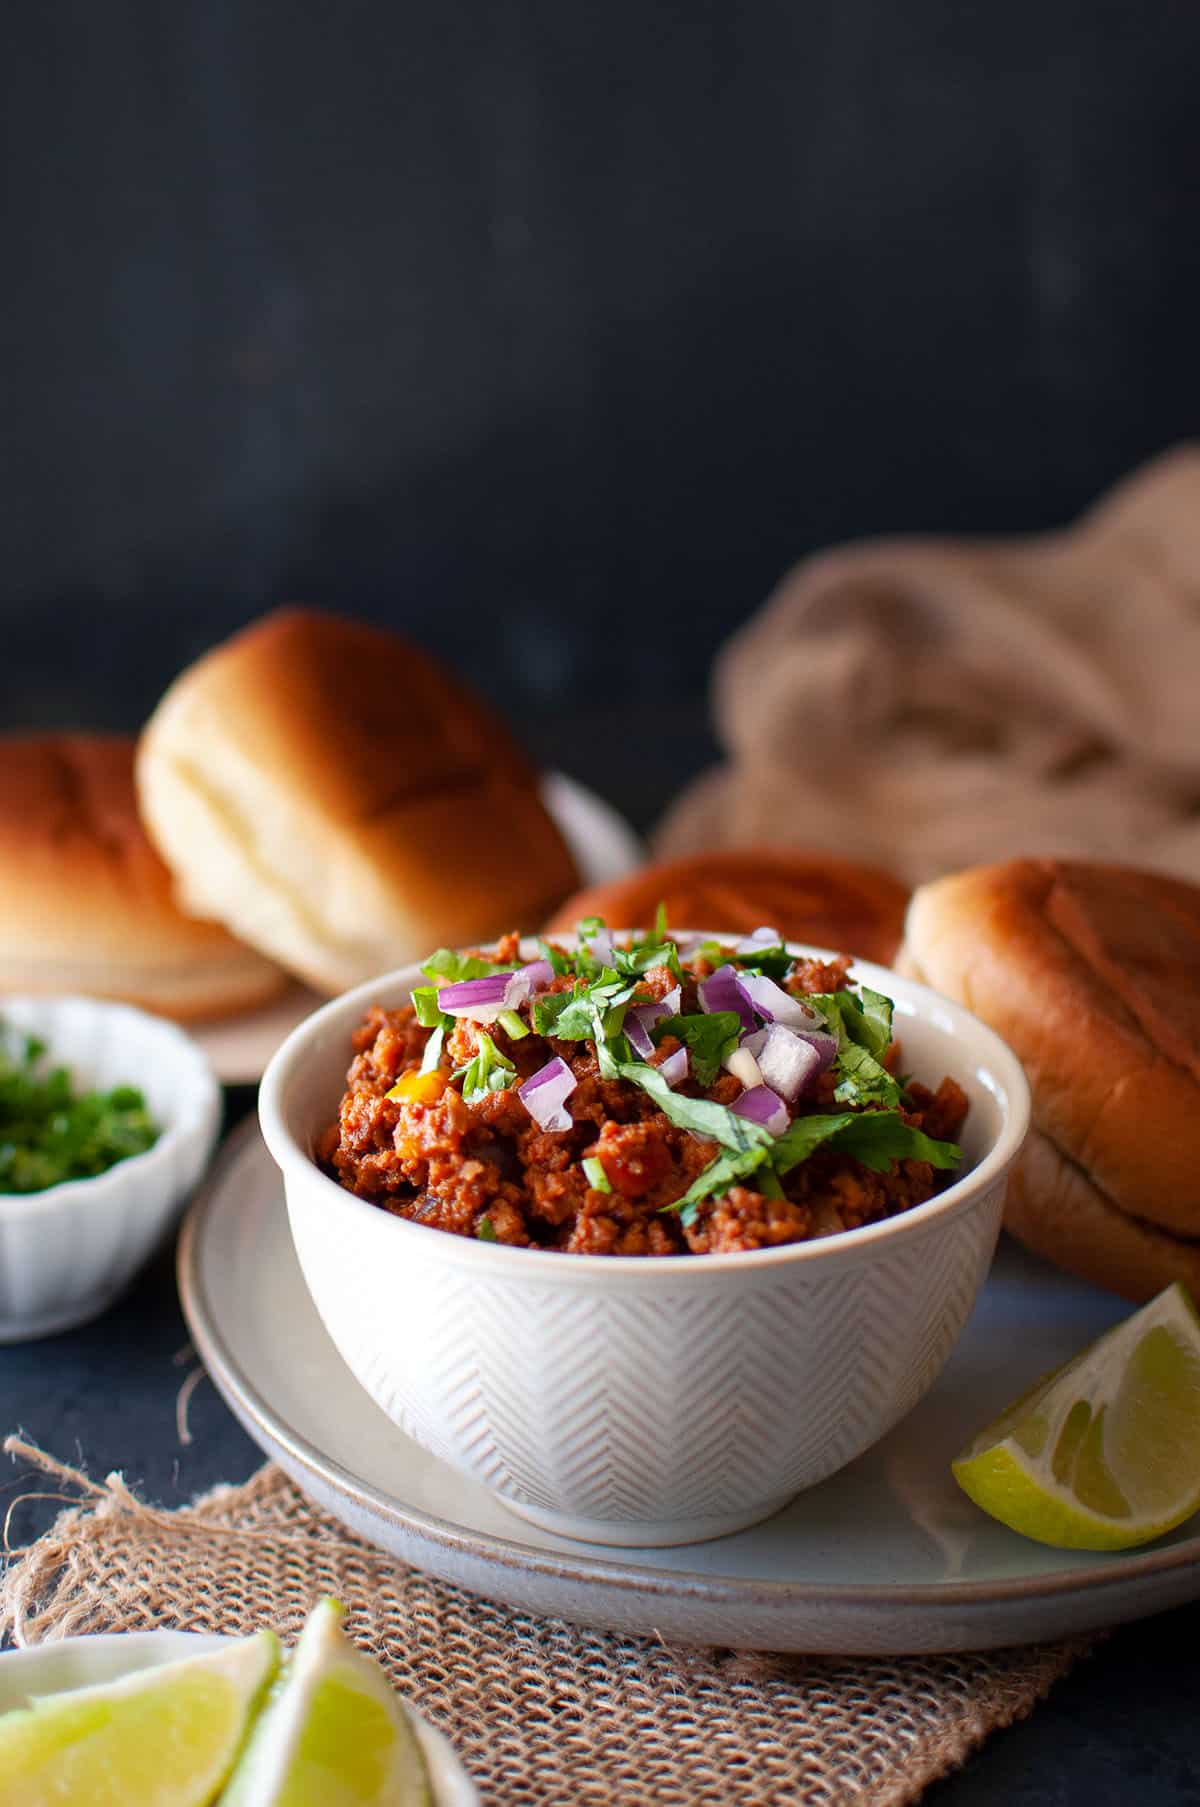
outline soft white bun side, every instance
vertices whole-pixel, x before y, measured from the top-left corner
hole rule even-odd
[[[169,872],[149,842],[138,818],[133,783],[134,742],[120,736],[0,737],[0,991],[38,994],[75,993],[117,999],[184,1020],[214,1018],[258,1007],[280,993],[287,980],[278,967],[212,921],[196,920],[177,907]]]
[[[970,869],[919,888],[908,907],[905,957],[931,986],[970,1007],[1009,1042],[1025,1066],[1033,1089],[1033,1121],[1050,1143],[1117,1211],[1185,1238],[1200,1237],[1200,889],[1156,874],[1084,862],[1038,859]]]
[[[338,992],[440,945],[460,945],[538,923],[577,880],[570,854],[539,796],[537,776],[498,717],[418,649],[391,634],[313,611],[285,609],[255,624],[190,667],[169,689],[142,735],[137,771],[142,814],[190,909],[211,915],[321,991]]]

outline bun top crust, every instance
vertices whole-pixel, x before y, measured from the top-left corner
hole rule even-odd
[[[217,916],[246,940],[322,989],[338,991],[443,943],[457,945],[535,923],[578,880],[571,854],[541,800],[538,775],[499,715],[422,651],[393,633],[318,611],[289,607],[255,623],[189,667],[169,688],[143,734],[138,760],[139,793],[146,823],[193,909]]]
[[[1164,876],[1110,865],[1042,858],[969,869],[919,888],[910,902],[905,947],[928,984],[965,1003],[1008,1040],[1029,1071],[1037,1127],[1120,1208],[1185,1235],[1200,1236],[1200,889]]]
[[[137,814],[133,777],[134,741],[120,736],[0,736],[0,983],[15,990],[80,990],[121,998],[190,1019],[263,1002],[282,988],[284,976],[262,957],[233,939],[220,924],[187,916],[176,905],[170,873],[148,839]]]
[[[712,852],[647,867],[625,879],[577,893],[557,910],[547,927],[558,932],[569,931],[583,915],[602,915],[612,928],[650,927],[658,903],[665,903],[669,923],[691,929],[748,932],[761,925],[774,926],[789,939],[806,941],[890,965],[900,941],[908,892],[900,882],[881,869],[856,862],[763,849]]]

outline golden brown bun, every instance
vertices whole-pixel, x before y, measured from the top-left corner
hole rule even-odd
[[[900,941],[908,892],[894,877],[872,866],[818,856],[749,849],[715,852],[649,866],[623,880],[579,892],[557,910],[547,927],[558,932],[569,930],[583,916],[599,914],[614,928],[650,926],[659,902],[666,905],[668,922],[691,928],[748,932],[764,924],[778,928],[788,939],[805,941],[889,965]]]
[[[1181,1281],[1200,1299],[1200,1246],[1124,1212],[1094,1186],[1081,1169],[1061,1155],[1040,1131],[1033,1129],[1010,1177],[1005,1216],[1006,1227],[1029,1248],[1085,1279],[1141,1303],[1174,1281]]]
[[[904,958],[935,988],[965,1003],[1008,1040],[1026,1067],[1033,1093],[1033,1120],[1055,1155],[1071,1165],[1065,1176],[1050,1181],[1046,1161],[1035,1153],[1014,1209],[1013,1228],[1027,1241],[1041,1205],[1034,1185],[1046,1182],[1045,1213],[1036,1246],[1084,1272],[1076,1234],[1062,1235],[1076,1201],[1089,1200],[1077,1223],[1105,1224],[1095,1200],[1121,1216],[1120,1231],[1089,1267],[1119,1273],[1117,1250],[1160,1246],[1147,1232],[1152,1225],[1184,1237],[1200,1237],[1200,889],[1159,875],[1099,864],[1038,859],[970,869],[919,888],[909,905]]]
[[[498,716],[420,650],[393,634],[314,610],[286,609],[267,616],[202,658],[173,682],[144,731],[138,754],[138,787],[144,819],[191,909],[211,915],[319,989],[337,992],[437,946],[472,943],[507,929],[536,923],[578,881],[570,853],[540,799],[537,775]]]
[[[133,778],[134,741],[122,737],[78,736],[0,737],[0,989],[21,992],[75,992],[118,999],[186,1020],[220,1016],[264,1003],[284,989],[285,974],[216,924],[185,916],[174,902],[169,872],[146,837],[137,814]]]

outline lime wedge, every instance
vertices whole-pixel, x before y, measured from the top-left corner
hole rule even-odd
[[[31,1807],[63,1807],[64,1803],[86,1802],[89,1807],[210,1807],[234,1767],[250,1718],[279,1665],[278,1641],[265,1631],[216,1651],[129,1675],[117,1681],[50,1696],[0,1718],[0,1801]]]
[[[1037,1385],[982,1431],[951,1465],[959,1485],[985,1512],[1028,1537],[1056,1547],[1113,1550],[1129,1548],[1161,1536],[1200,1509],[1200,1317],[1183,1286],[1175,1284]]]
[[[333,1600],[323,1600],[311,1612],[281,1685],[256,1726],[248,1746],[221,1801],[221,1807],[431,1807],[433,1797],[421,1749],[405,1710],[381,1670],[348,1641],[339,1627],[343,1609]]]

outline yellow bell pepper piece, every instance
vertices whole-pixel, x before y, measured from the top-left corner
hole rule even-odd
[[[439,1071],[423,1074],[415,1070],[404,1075],[385,1095],[388,1100],[410,1103],[433,1103],[440,1097],[445,1085],[445,1076]]]

